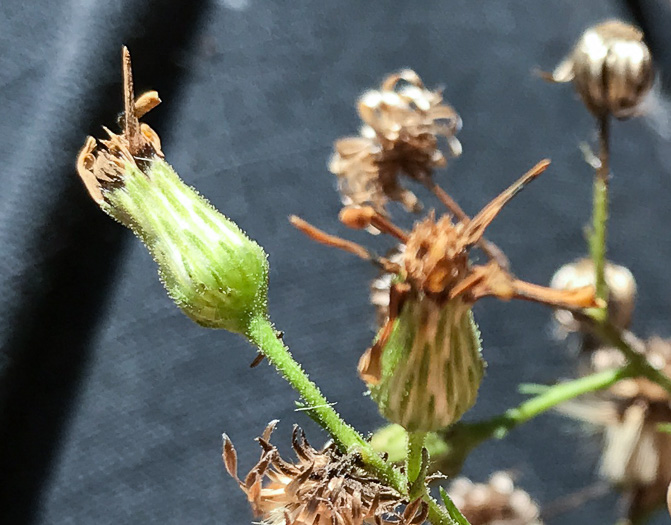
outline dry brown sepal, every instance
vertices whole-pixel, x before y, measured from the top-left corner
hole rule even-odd
[[[600,472],[603,477],[626,492],[629,505],[629,516],[634,522],[662,505],[665,500],[668,485],[671,481],[671,434],[660,431],[659,425],[671,423],[671,399],[665,389],[643,377],[634,377],[622,380],[611,387],[607,392],[598,394],[589,399],[569,404],[560,410],[570,415],[602,429],[604,438]],[[645,342],[644,353],[647,361],[671,377],[671,341],[654,337]],[[594,351],[591,356],[591,370],[598,372],[626,365],[626,359],[618,349],[605,347]]]
[[[543,75],[547,80],[558,83],[573,82],[575,89],[590,112],[599,119],[610,114],[620,119],[628,118],[636,115],[642,102],[653,85],[654,77],[651,54],[643,39],[643,33],[637,28],[617,20],[611,20],[596,25],[586,30],[571,53],[552,73]]]
[[[446,155],[440,149],[439,136],[446,140],[450,156],[458,156],[461,152],[461,145],[455,136],[461,125],[461,120],[452,107],[443,103],[442,92],[428,90],[415,72],[408,69],[388,76],[383,82],[379,89],[366,92],[358,101],[358,112],[364,124],[359,136],[340,139],[334,143],[334,153],[329,163],[329,170],[338,177],[340,190],[344,205],[369,205],[382,215],[386,215],[386,206],[389,200],[400,202],[408,211],[419,212],[422,207],[414,193],[404,187],[398,179],[401,174],[426,184],[432,178],[433,169],[446,166]]]
[[[525,491],[515,487],[512,477],[506,472],[495,472],[486,484],[482,483],[474,483],[468,479],[463,477],[455,479],[451,484],[448,491],[449,496],[462,513],[472,525],[541,525],[539,508]]]
[[[257,439],[262,449],[261,457],[243,481],[237,475],[237,454],[229,438],[224,434],[223,457],[226,470],[238,483],[247,496],[255,516],[262,518],[262,523],[270,525],[313,525],[320,524],[359,525],[364,523],[410,525],[418,525],[424,522],[427,515],[427,505],[420,500],[408,503],[395,491],[367,473],[361,466],[355,456],[342,455],[332,443],[317,451],[310,446],[300,428],[294,427],[292,446],[298,459],[294,464],[283,460],[275,446],[270,443],[271,434],[278,422],[273,420],[266,428],[262,436]],[[398,511],[403,504],[404,510]]]
[[[145,162],[156,156],[163,158],[160,139],[154,130],[146,124],[139,122],[139,118],[155,107],[161,102],[156,91],[150,91],[142,95],[135,101],[130,56],[128,48],[122,47],[124,98],[123,133],[116,134],[104,127],[110,139],[97,141],[94,137],[89,136],[79,154],[76,165],[78,173],[93,200],[100,205],[105,202],[105,190],[122,186],[124,174],[131,165],[141,170]]]

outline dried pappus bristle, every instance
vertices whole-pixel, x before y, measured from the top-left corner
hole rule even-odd
[[[487,484],[475,483],[466,478],[458,478],[453,481],[448,491],[449,496],[472,525],[541,525],[539,508],[525,491],[515,488],[512,478],[507,472],[494,472]]]
[[[635,27],[616,20],[612,20],[594,26],[586,30],[571,53],[546,79],[556,82],[573,82],[576,90],[591,113],[600,118],[610,114],[620,119],[636,116],[638,108],[651,88],[654,80],[654,75],[651,54],[643,39],[643,33]]]
[[[257,439],[263,451],[260,459],[243,481],[237,476],[237,454],[228,436],[224,435],[224,463],[227,471],[238,483],[247,496],[255,516],[261,517],[262,523],[270,525],[302,525],[347,523],[352,525],[371,524],[421,525],[427,516],[427,505],[420,500],[409,504],[395,491],[380,481],[372,477],[357,464],[356,458],[341,454],[332,443],[319,451],[311,447],[300,428],[294,427],[292,446],[297,457],[296,463],[289,463],[281,458],[277,449],[269,441],[277,421],[269,423],[262,437]],[[403,505],[407,505],[403,513],[398,509]]]
[[[450,156],[458,156],[461,152],[461,146],[455,135],[461,127],[461,121],[454,109],[443,103],[441,92],[426,89],[418,75],[409,69],[385,78],[379,90],[368,91],[360,98],[358,106],[359,115],[364,123],[359,137],[346,137],[335,142],[333,155],[329,164],[330,171],[339,177],[339,188],[345,205],[371,205],[380,213],[386,214],[386,205],[389,200],[400,202],[408,211],[417,212],[422,208],[415,194],[402,186],[398,179],[400,173],[424,183],[431,179],[433,169],[446,166],[446,155],[440,150],[438,137],[445,137]]]

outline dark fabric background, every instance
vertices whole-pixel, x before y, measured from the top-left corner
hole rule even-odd
[[[74,160],[86,134],[101,134],[100,124],[112,125],[121,107],[120,45],[129,45],[134,61],[137,91],[157,89],[165,102],[146,119],[162,137],[167,158],[182,176],[268,250],[271,264],[270,313],[295,354],[345,417],[365,432],[383,423],[355,373],[356,360],[374,335],[366,287],[375,270],[353,257],[313,244],[290,227],[285,217],[293,212],[330,231],[369,241],[337,225],[338,197],[325,165],[334,139],[357,131],[356,97],[391,71],[412,66],[430,86],[445,85],[445,97],[462,114],[464,155],[438,178],[471,214],[542,157],[551,156],[554,165],[498,217],[489,234],[507,252],[518,275],[534,282],[546,283],[556,267],[584,253],[583,226],[590,216],[590,173],[576,145],[593,137],[593,124],[569,87],[548,86],[532,74],[533,67],[553,68],[586,26],[614,15],[635,21],[646,29],[662,74],[658,108],[648,117],[613,126],[611,257],[635,271],[641,291],[634,327],[642,335],[668,335],[671,195],[671,118],[665,96],[671,70],[671,7],[667,1],[472,2],[468,0],[407,2],[222,0],[181,2],[138,0],[3,0],[0,13],[0,521],[13,524],[248,523],[252,518],[244,497],[221,467],[221,433],[226,430],[238,448],[242,469],[250,468],[259,453],[253,439],[272,418],[282,419],[274,440],[286,451],[292,423],[301,423],[316,444],[326,437],[303,413],[293,411],[294,394],[267,365],[249,370],[255,352],[238,336],[197,327],[166,298],[149,255],[134,237],[95,208],[74,172]],[[477,407],[466,417],[490,416],[521,400],[515,386],[521,382],[547,383],[572,374],[572,358],[564,345],[552,340],[549,311],[534,305],[489,301],[476,305],[489,367]],[[534,498],[545,504],[595,482],[598,448],[585,429],[554,415],[547,415],[476,451],[466,463],[464,473],[483,481],[494,469],[513,469]],[[548,522],[581,524],[612,523],[618,512],[617,497],[610,494]]]

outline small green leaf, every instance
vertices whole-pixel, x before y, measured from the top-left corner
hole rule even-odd
[[[550,387],[546,385],[537,384],[533,383],[522,383],[518,385],[518,393],[526,395],[539,395],[545,393]]]
[[[454,504],[443,487],[440,487],[440,494],[448,514],[454,521],[458,525],[471,525],[468,521]]]

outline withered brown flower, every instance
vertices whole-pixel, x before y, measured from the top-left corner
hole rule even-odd
[[[375,384],[379,380],[381,352],[391,332],[394,322],[406,299],[419,300],[426,298],[440,305],[459,298],[469,305],[485,296],[495,296],[504,300],[515,298],[530,300],[568,309],[578,309],[597,306],[593,285],[570,290],[555,290],[516,279],[510,272],[494,259],[483,265],[471,265],[468,252],[482,238],[486,228],[505,205],[527,184],[547,168],[549,161],[545,160],[538,164],[492,201],[473,219],[466,218],[455,223],[449,213],[437,219],[433,212],[415,224],[411,232],[404,231],[372,207],[345,207],[340,215],[341,222],[355,229],[373,227],[396,238],[404,246],[402,261],[398,262],[375,256],[362,246],[327,234],[296,217],[291,218],[292,224],[318,242],[340,248],[377,263],[388,272],[395,275],[390,286],[389,316],[374,345],[364,355],[360,363],[360,372],[367,382]]]
[[[671,398],[665,389],[643,377],[635,377],[622,380],[611,387],[607,392],[596,394],[590,398],[569,404],[561,408],[562,412],[600,428],[603,435],[603,448],[599,473],[608,481],[624,490],[629,504],[629,516],[634,522],[662,505],[665,500],[667,487],[671,481],[671,435],[658,430],[660,424],[671,423]],[[642,350],[651,364],[671,376],[671,341],[653,337],[644,343]],[[605,347],[591,353],[591,370],[596,372],[626,365],[626,359],[618,349]]]
[[[359,99],[358,112],[364,124],[359,136],[340,139],[333,144],[335,150],[329,164],[330,171],[338,176],[339,188],[345,205],[370,205],[379,213],[386,215],[386,205],[389,200],[400,202],[409,211],[418,212],[422,207],[415,194],[401,184],[398,176],[402,174],[425,184],[430,184],[433,169],[446,166],[446,157],[440,148],[439,137],[445,137],[450,156],[458,156],[461,152],[461,145],[455,136],[461,125],[461,120],[453,108],[443,103],[442,92],[428,90],[415,72],[408,69],[388,76],[382,83],[379,90],[368,91]]]
[[[295,425],[292,438],[292,446],[298,459],[294,464],[283,460],[275,446],[270,444],[270,436],[278,422],[273,420],[266,428],[262,436],[257,439],[263,451],[258,462],[243,481],[237,477],[237,454],[229,438],[224,434],[223,457],[226,469],[247,496],[255,516],[262,518],[262,523],[272,525],[359,525],[364,523],[410,525],[419,525],[425,521],[427,514],[427,505],[420,500],[409,503],[397,492],[369,474],[364,470],[355,456],[342,454],[333,444],[328,444],[320,450],[316,450],[309,445],[302,430]],[[404,511],[398,510],[404,504]]]
[[[472,525],[541,525],[540,514],[540,509],[533,501],[527,492],[515,487],[512,477],[506,472],[494,472],[487,483],[474,483],[468,479],[463,477],[455,479],[451,484],[448,491],[449,496],[462,513]]]

